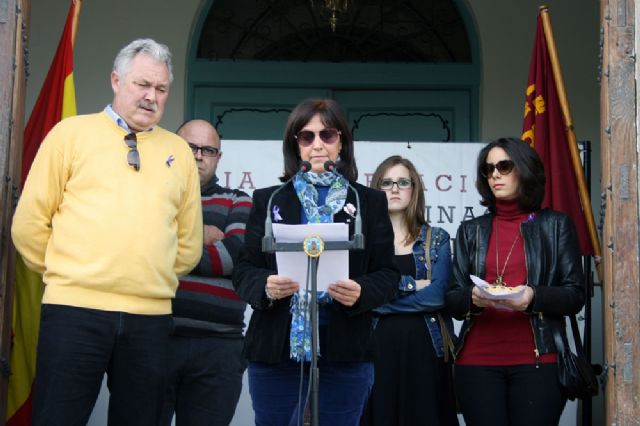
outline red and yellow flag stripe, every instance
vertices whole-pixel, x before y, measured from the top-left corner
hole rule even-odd
[[[31,425],[32,388],[35,377],[36,354],[40,319],[40,309],[43,290],[42,277],[27,268],[19,255],[16,266],[16,276],[13,311],[13,335],[10,360],[12,372],[9,381],[7,412],[7,426],[24,426]],[[23,185],[32,162],[43,139],[55,124],[65,118],[76,114],[75,87],[73,77],[73,46],[74,26],[80,6],[80,1],[72,0],[62,36],[48,73],[25,129],[22,165],[22,183]]]

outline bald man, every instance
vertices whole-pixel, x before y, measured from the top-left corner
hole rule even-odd
[[[202,120],[186,121],[176,132],[186,140],[195,158],[200,179],[204,233],[204,245],[200,262],[190,274],[181,278],[173,305],[175,331],[170,343],[170,389],[168,393],[165,424],[169,425],[174,412],[178,426],[208,425],[227,426],[231,422],[241,392],[242,376],[247,364],[242,355],[245,303],[236,295],[230,279],[239,249],[244,241],[245,227],[253,201],[245,192],[221,187],[215,173],[222,155],[220,138],[216,130],[209,122]]]

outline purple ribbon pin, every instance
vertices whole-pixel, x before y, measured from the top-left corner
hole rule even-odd
[[[168,167],[171,167],[172,162],[176,159],[175,158],[173,155],[171,155],[167,158],[166,163]]]
[[[272,210],[273,218],[274,221],[282,221],[283,219],[280,214],[279,212],[280,210],[278,206],[276,205],[275,205]]]

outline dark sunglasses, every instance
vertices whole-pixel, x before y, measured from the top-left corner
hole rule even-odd
[[[219,151],[219,149],[214,147],[204,146],[198,146],[194,144],[190,143],[188,143],[189,146],[193,154],[193,155],[197,155],[198,151],[200,151],[202,156],[209,157],[214,157],[218,155]]]
[[[388,191],[392,190],[394,185],[398,185],[397,186],[399,190],[405,190],[411,188],[413,185],[413,181],[409,179],[405,178],[399,178],[398,181],[394,181],[391,179],[383,179],[380,184],[380,189],[383,190]]]
[[[490,163],[486,163],[481,166],[480,172],[483,177],[487,178],[493,174],[496,169],[500,175],[507,175],[511,173],[514,168],[515,164],[512,160],[502,160],[494,164]]]
[[[129,147],[129,151],[127,154],[127,161],[129,165],[133,167],[138,172],[140,168],[140,158],[139,153],[137,149],[137,138],[135,133],[128,133],[124,138],[125,143]]]
[[[338,136],[341,135],[341,131],[332,128],[328,128],[316,132],[309,130],[301,130],[294,136],[297,140],[300,145],[305,146],[310,146],[314,141],[317,133],[323,143],[328,144],[335,144],[338,140]]]

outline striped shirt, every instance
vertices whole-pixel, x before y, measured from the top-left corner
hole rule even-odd
[[[244,241],[245,227],[252,204],[251,198],[245,192],[225,188],[217,184],[217,180],[215,176],[210,183],[201,188],[202,201],[203,224],[215,226],[225,233],[225,238],[211,245],[204,245],[200,262],[190,274],[181,278],[173,305],[173,312],[176,334],[187,335],[217,335],[224,334],[230,337],[240,337],[244,327],[244,316],[246,305],[235,292],[231,280],[231,275],[240,248]]]

